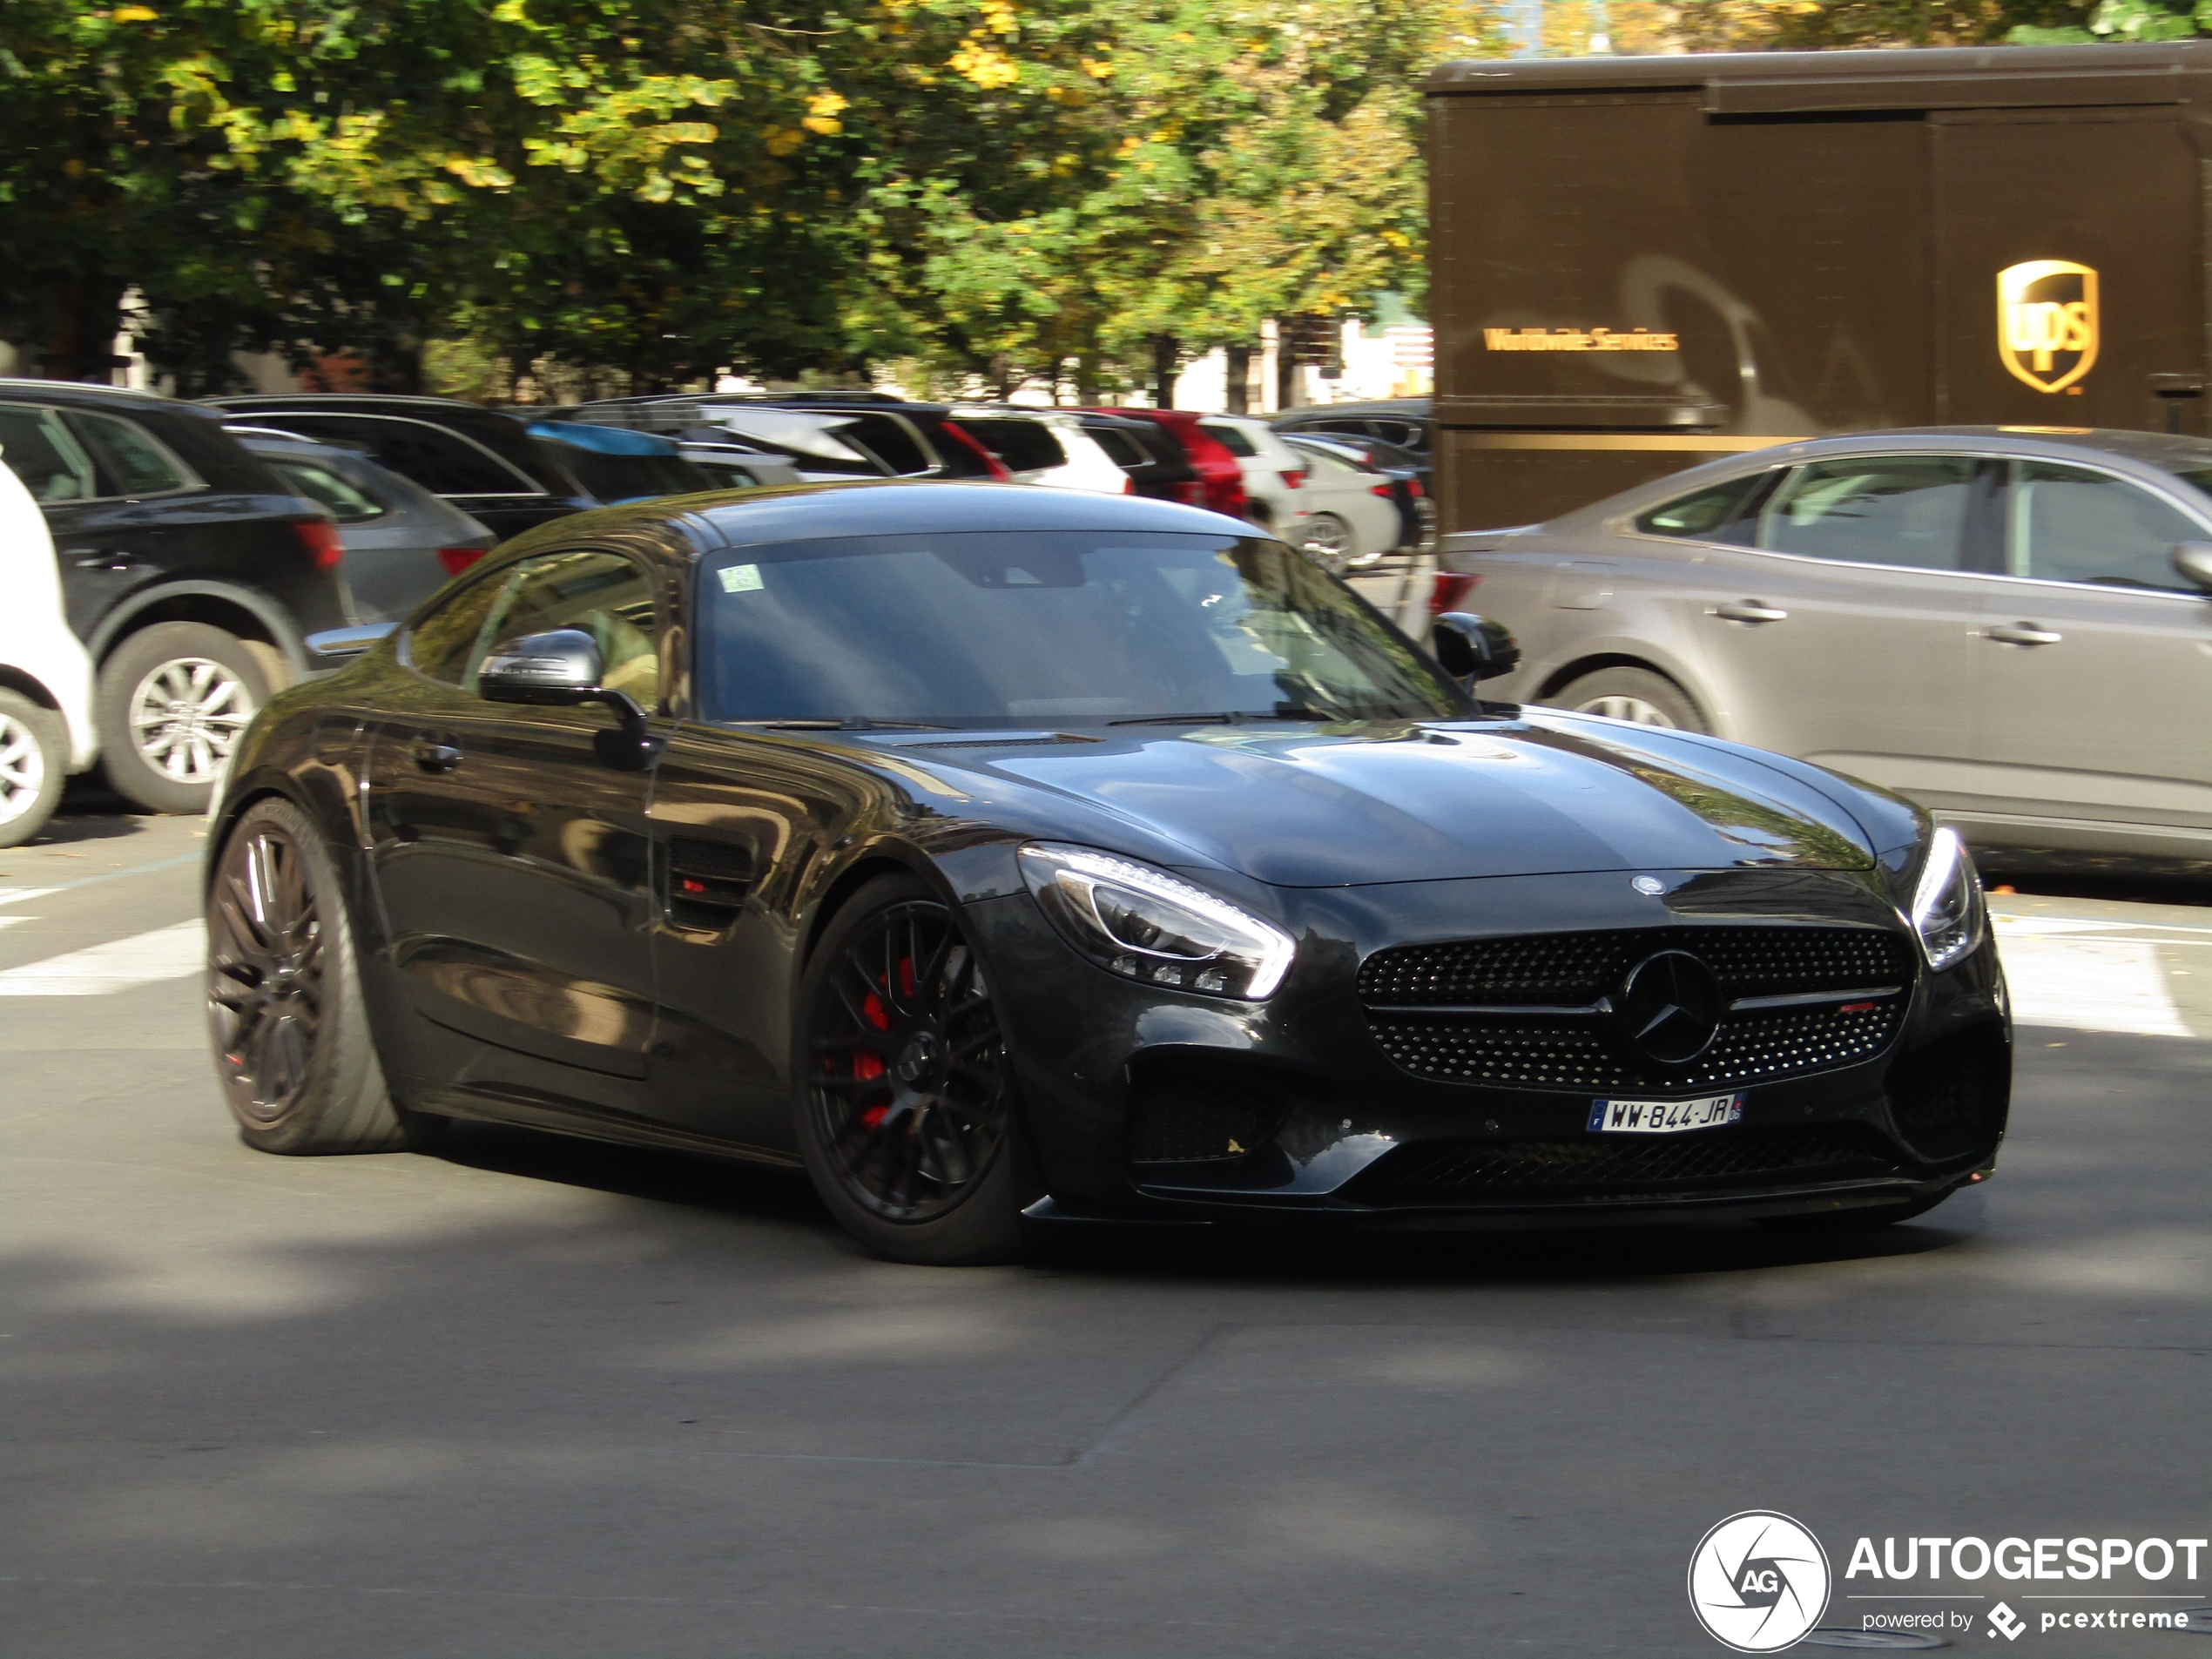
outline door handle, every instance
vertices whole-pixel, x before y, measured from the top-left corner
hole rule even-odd
[[[113,573],[119,573],[135,568],[138,562],[128,550],[71,550],[71,556],[75,568],[90,570],[102,570]]]
[[[1784,620],[1789,614],[1786,610],[1770,606],[1754,599],[1737,603],[1723,604],[1713,607],[1710,613],[1725,620],[1757,624]]]
[[[2060,632],[2043,629],[2030,622],[2024,621],[2014,624],[1995,626],[1986,631],[1988,638],[2005,644],[2033,647],[2060,643],[2064,637]]]
[[[416,741],[411,751],[415,765],[423,771],[434,772],[449,772],[457,767],[462,759],[462,751],[454,745],[426,741]]]

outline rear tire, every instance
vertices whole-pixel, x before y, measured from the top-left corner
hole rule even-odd
[[[361,997],[356,955],[338,871],[312,820],[289,801],[268,798],[249,806],[230,834],[215,865],[207,905],[207,1007],[218,1078],[246,1143],[262,1151],[294,1156],[404,1150],[425,1145],[443,1124],[400,1108],[387,1087]]]
[[[0,848],[17,846],[37,834],[51,818],[59,800],[68,767],[69,756],[65,726],[61,716],[14,691],[0,690]]]
[[[1014,1090],[995,997],[959,920],[925,882],[909,874],[887,874],[866,885],[829,923],[803,975],[793,1034],[794,1116],[801,1154],[816,1190],[838,1221],[871,1251],[894,1260],[929,1266],[1010,1262],[1019,1257],[1020,1220],[1014,1138]]]
[[[98,676],[97,713],[105,776],[118,792],[149,811],[165,813],[203,813],[222,765],[273,689],[261,659],[246,642],[212,624],[165,622],[128,637],[102,663]]]
[[[1615,666],[1582,676],[1542,700],[1549,705],[1661,727],[1708,734],[1711,726],[1686,691],[1672,680],[1651,670]]]

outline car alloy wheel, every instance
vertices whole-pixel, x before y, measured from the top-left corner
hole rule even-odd
[[[273,1124],[293,1107],[308,1083],[323,1023],[322,922],[302,850],[282,827],[266,820],[248,826],[226,845],[210,896],[208,993],[219,1067],[242,1117]]]
[[[896,1224],[922,1224],[946,1215],[968,1197],[1003,1152],[1010,1114],[1004,1042],[991,996],[975,954],[946,907],[931,900],[907,899],[884,907],[838,944],[809,1015],[809,1103],[817,1141],[843,1194],[873,1218]]]
[[[161,663],[144,676],[132,693],[127,718],[134,746],[150,769],[171,782],[187,786],[211,786],[256,710],[253,691],[224,664],[206,658],[186,656]]]
[[[37,833],[51,817],[61,793],[67,766],[66,731],[59,716],[13,691],[0,688],[0,848],[18,846]]]
[[[1303,547],[1309,556],[1332,573],[1339,573],[1357,562],[1357,542],[1345,521],[1331,513],[1312,514],[1303,531]]]
[[[0,825],[10,824],[31,811],[45,791],[48,770],[44,742],[27,720],[0,708]]]

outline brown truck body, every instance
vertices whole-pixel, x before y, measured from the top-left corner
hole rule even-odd
[[[2212,44],[1467,61],[1440,67],[1429,80],[1438,482],[1447,532],[1535,522],[1684,466],[1795,437],[1892,426],[1971,423],[2208,432],[2208,197],[2212,183]]]

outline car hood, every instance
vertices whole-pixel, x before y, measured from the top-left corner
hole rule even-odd
[[[928,764],[948,773],[983,773],[1019,787],[988,792],[1007,806],[1008,792],[1030,794],[1030,821],[1062,821],[1072,840],[1111,831],[1083,807],[1138,826],[1218,865],[1276,886],[1317,888],[1413,880],[1649,869],[1707,870],[1743,867],[1865,869],[1874,861],[1866,832],[1836,795],[1764,764],[1755,752],[1716,741],[1597,719],[1531,711],[1524,718],[1433,724],[1373,723],[1328,727],[1213,727],[1007,750],[961,752],[932,733]]]

